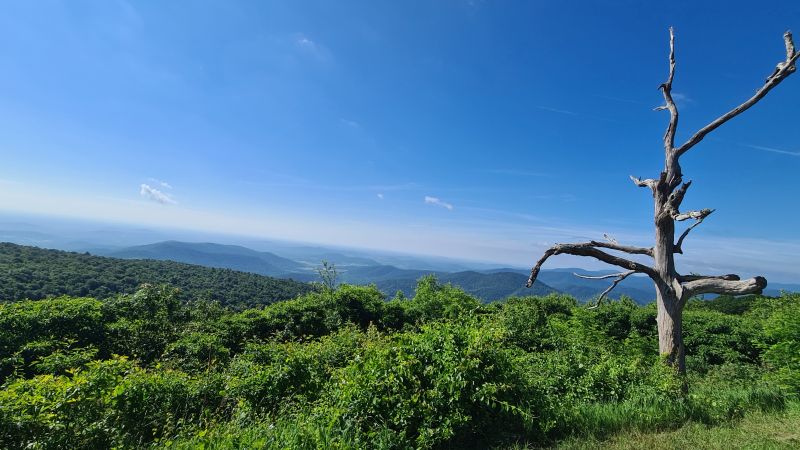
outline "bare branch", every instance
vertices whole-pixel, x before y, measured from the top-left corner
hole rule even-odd
[[[663,94],[666,105],[656,108],[656,110],[669,110],[670,114],[670,121],[664,136],[664,144],[665,150],[668,154],[673,151],[675,134],[677,129],[679,114],[675,103],[672,97],[671,92],[675,71],[675,64],[674,31],[671,26],[669,30],[670,36],[670,57],[669,55],[670,67],[668,80],[659,86]]]
[[[786,60],[778,64],[772,75],[768,78],[763,86],[750,98],[740,105],[731,110],[710,123],[701,129],[696,133],[686,142],[676,150],[677,156],[681,156],[698,143],[708,134],[728,121],[751,107],[767,95],[767,93],[795,71],[795,63],[800,55],[795,50],[791,32],[787,31],[784,35],[784,39],[786,48]]]
[[[649,248],[621,245],[622,244],[607,242],[591,241],[587,244],[595,247],[606,248],[608,249],[620,251],[631,254],[640,254],[647,255],[653,257],[653,249]]]
[[[599,280],[618,277],[624,274],[626,272],[620,273],[615,273],[604,275],[594,276],[584,275],[573,272],[573,275],[579,278],[586,279],[595,280]]]
[[[708,214],[705,215],[697,219],[697,221],[686,229],[681,235],[678,240],[673,247],[673,253],[683,254],[682,248],[682,244],[684,240],[692,229],[696,227],[701,224],[706,217],[711,214],[715,210],[709,210]]]
[[[548,249],[532,269],[530,277],[526,285],[529,288],[533,285],[541,269],[541,267],[548,258],[554,255],[563,254],[592,257],[608,264],[613,265],[638,272],[644,273],[653,278],[657,278],[658,276],[654,269],[646,265],[609,254],[595,248],[597,243],[593,241],[588,243],[564,244],[557,244]],[[610,245],[612,244],[599,243],[605,245]]]
[[[630,271],[616,274],[613,274],[605,278],[613,276],[616,278],[610,286],[599,295],[595,304],[588,309],[593,309],[599,307],[602,301],[619,283],[630,275],[637,272],[634,270]],[[586,277],[580,277],[583,278],[588,278]]]
[[[786,52],[786,61],[790,61],[795,55],[795,49],[792,37],[792,32],[788,30],[784,33],[784,37]]]
[[[683,200],[688,189],[691,186],[692,182],[691,180],[683,184],[670,195],[669,201],[670,205],[676,209],[679,207]]]
[[[700,280],[707,279],[716,279],[730,281],[739,281],[740,277],[735,274],[727,274],[725,275],[716,276],[694,275],[680,275],[677,277],[678,281],[682,283],[687,282]]]
[[[682,284],[683,290],[682,301],[697,295],[709,293],[717,294],[736,295],[757,294],[762,292],[767,285],[767,280],[762,277],[758,276],[753,278],[745,280],[731,280],[720,278],[703,278],[687,282]]]
[[[690,219],[694,219],[699,221],[702,220],[709,215],[715,211],[712,209],[705,209],[698,211],[690,211],[683,213],[677,213],[672,216],[675,221],[682,221]]]
[[[655,187],[657,183],[657,181],[653,179],[646,179],[642,180],[641,178],[635,177],[631,175],[630,178],[634,183],[636,185],[639,187],[648,187],[651,189],[655,189]]]

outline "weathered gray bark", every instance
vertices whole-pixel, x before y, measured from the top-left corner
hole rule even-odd
[[[709,276],[695,275],[681,275],[676,271],[674,257],[675,253],[683,253],[683,243],[689,232],[714,211],[710,209],[682,212],[679,208],[692,181],[684,183],[679,158],[703,139],[706,135],[755,104],[784,79],[795,71],[795,64],[800,54],[795,51],[791,33],[787,31],[784,35],[786,59],[780,62],[761,88],[748,100],[705,126],[680,146],[675,147],[675,136],[678,124],[679,114],[671,93],[676,67],[673,31],[670,27],[669,75],[667,81],[660,86],[666,104],[655,109],[670,111],[670,119],[664,138],[665,166],[658,179],[642,179],[631,176],[631,180],[639,187],[647,187],[652,191],[654,202],[655,245],[651,248],[636,247],[621,245],[615,241],[608,243],[593,241],[574,244],[557,244],[548,249],[532,269],[527,286],[533,286],[543,263],[551,256],[565,254],[592,257],[609,264],[628,269],[627,272],[608,276],[603,278],[615,278],[614,283],[599,296],[597,304],[624,278],[634,273],[643,273],[653,280],[657,294],[657,318],[659,338],[659,350],[669,363],[681,372],[685,372],[685,350],[682,337],[682,311],[688,299],[694,296],[707,293],[738,295],[760,293],[767,285],[766,279],[759,277],[742,280],[736,275]],[[605,252],[601,248],[631,254],[647,255],[653,258],[652,266],[644,264]],[[675,221],[696,220],[675,242]]]

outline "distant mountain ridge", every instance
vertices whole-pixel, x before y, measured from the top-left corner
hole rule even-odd
[[[130,247],[120,250],[105,252],[103,256],[127,259],[140,259],[167,260],[218,268],[225,268],[271,276],[280,276],[301,270],[304,265],[295,261],[281,257],[273,253],[257,251],[242,246],[211,243],[195,243],[175,241],[165,241],[152,244]]]
[[[354,284],[375,284],[381,291],[390,296],[401,290],[406,296],[413,296],[417,280],[423,276],[433,273],[441,282],[454,284],[484,301],[502,300],[511,296],[542,295],[557,292],[565,293],[583,301],[593,298],[608,286],[607,280],[588,280],[574,276],[573,272],[588,275],[611,273],[607,271],[594,272],[581,269],[557,269],[543,270],[532,289],[524,288],[529,274],[527,270],[508,268],[481,270],[444,271],[400,268],[393,265],[381,264],[374,260],[338,252],[328,251],[321,247],[302,247],[291,253],[295,256],[307,257],[324,255],[330,257],[328,261],[336,264],[339,282]],[[319,277],[315,270],[321,261],[296,261],[272,252],[256,251],[244,246],[173,241],[165,241],[152,244],[130,247],[105,254],[114,257],[171,260],[213,267],[222,267],[308,282],[317,281]],[[641,303],[647,303],[656,297],[650,280],[640,277],[629,277],[616,288],[611,297],[628,296]]]
[[[528,276],[510,272],[483,273],[478,271],[444,272],[400,269],[390,266],[379,266],[375,267],[352,268],[343,272],[341,278],[345,282],[357,284],[374,284],[382,291],[388,295],[392,295],[399,291],[403,292],[406,296],[413,296],[417,280],[421,277],[430,274],[435,275],[440,282],[453,284],[482,300],[486,301],[501,300],[512,296],[543,295],[560,292],[544,282],[537,281],[531,290],[524,287]]]

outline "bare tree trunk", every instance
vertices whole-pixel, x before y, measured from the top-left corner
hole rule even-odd
[[[659,195],[667,192],[667,186],[663,186],[664,189],[655,189],[655,225],[654,268],[657,276],[654,280],[657,296],[657,322],[659,341],[659,354],[666,356],[667,363],[677,368],[680,373],[685,373],[685,353],[682,338],[682,316],[681,291],[674,265],[674,253],[673,248],[675,224],[667,209],[667,195]],[[676,168],[679,174],[680,170],[679,166],[669,168],[667,173]]]
[[[682,290],[678,281],[674,261],[675,223],[672,213],[677,210],[677,204],[681,200],[671,193],[681,181],[681,168],[676,157],[672,157],[668,149],[664,170],[653,191],[654,202],[655,242],[653,254],[654,263],[653,267],[657,275],[654,279],[657,296],[657,324],[659,340],[659,353],[666,357],[666,362],[677,369],[681,373],[685,373],[685,353],[682,338]],[[672,104],[670,91],[672,75],[665,88],[668,106]]]
[[[659,340],[659,351],[661,355],[665,356],[667,364],[673,366],[681,373],[685,373],[685,351],[682,338],[682,312],[679,306],[679,300],[672,292],[664,292],[660,289],[657,289],[657,320]]]

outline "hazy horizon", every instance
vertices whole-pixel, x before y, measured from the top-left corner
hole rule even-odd
[[[435,270],[455,271],[468,270],[483,270],[500,268],[529,269],[535,258],[529,263],[525,259],[520,263],[454,257],[449,255],[395,249],[362,247],[344,244],[285,239],[272,236],[235,233],[203,229],[196,229],[105,221],[97,219],[0,211],[0,242],[4,241],[3,232],[12,229],[8,226],[13,223],[30,226],[37,231],[45,231],[61,239],[54,245],[42,245],[37,242],[13,242],[29,245],[72,251],[81,251],[103,249],[119,249],[173,240],[173,241],[237,245],[260,251],[267,251],[283,256],[282,247],[319,247],[353,255],[384,255],[411,259],[408,264],[400,264],[407,268],[421,269],[413,264],[427,261],[436,267],[435,261],[462,267],[445,270],[441,267]],[[554,258],[546,269],[566,269],[575,268],[595,271],[600,270],[614,271],[614,267],[590,259],[566,256]],[[797,284],[799,280],[790,273],[764,272],[771,282]],[[718,273],[728,273],[720,269]]]

